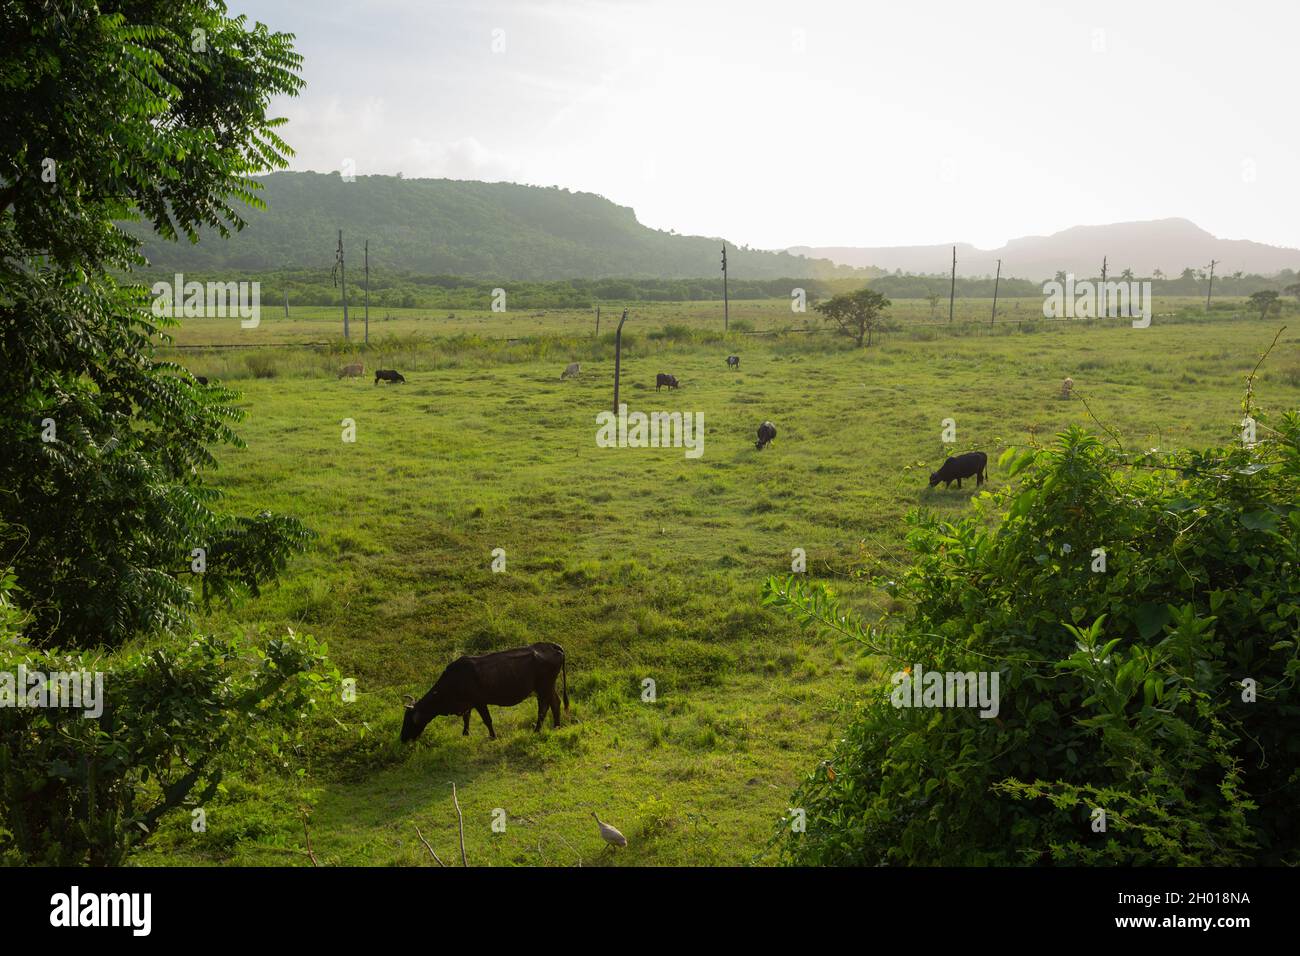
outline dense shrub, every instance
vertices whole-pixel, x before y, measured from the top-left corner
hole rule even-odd
[[[796,864],[1294,864],[1300,862],[1296,818],[1300,717],[1296,688],[1300,582],[1300,416],[1288,413],[1274,429],[1259,424],[1260,443],[1176,454],[1128,456],[1075,427],[1049,447],[1008,453],[1002,460],[1020,482],[974,501],[973,513],[951,523],[914,512],[908,540],[916,561],[899,582],[878,581],[901,602],[901,615],[868,629],[841,613],[825,586],[769,581],[764,599],[814,626],[830,627],[893,659],[892,670],[997,671],[1000,681],[1000,714],[993,720],[965,708],[895,708],[888,687],[861,704],[832,756],[807,776],[791,804],[806,811],[806,833],[784,824],[776,836],[783,859]],[[1096,549],[1105,549],[1105,571],[1094,570]],[[1093,829],[1098,809],[1106,811],[1106,831]]]
[[[201,807],[213,798],[226,768],[238,765],[254,744],[276,747],[321,692],[334,685],[338,673],[326,670],[324,646],[291,633],[262,647],[198,635],[179,646],[99,659],[87,654],[51,654],[29,649],[9,635],[0,644],[0,675],[70,672],[103,673],[102,714],[95,718],[65,707],[0,706],[0,865],[114,865],[123,863],[131,849],[150,837],[163,813],[176,809]]]

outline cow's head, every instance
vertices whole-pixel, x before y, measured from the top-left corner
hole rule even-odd
[[[942,479],[942,478],[939,472],[931,472],[929,479],[929,487],[935,487]]]
[[[400,738],[402,743],[409,743],[418,738],[433,715],[424,713],[417,707],[413,697],[407,695],[405,699],[405,708]]]

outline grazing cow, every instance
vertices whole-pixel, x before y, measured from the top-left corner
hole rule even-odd
[[[394,384],[405,383],[405,379],[400,373],[395,370],[385,370],[381,369],[376,371],[375,376],[374,384],[378,384],[382,380]]]
[[[666,385],[671,389],[680,388],[678,381],[673,375],[664,373],[658,373],[657,378],[656,391],[659,391],[662,387]]]
[[[579,376],[580,372],[580,363],[574,362],[575,363],[570,363],[562,373],[561,378],[564,379],[570,377]]]
[[[1061,392],[1061,398],[1066,399],[1071,397],[1074,385],[1073,381],[1071,377],[1067,377],[1063,380]]]
[[[209,383],[207,377],[203,376],[195,376],[196,380],[200,385],[207,386]]]
[[[731,368],[738,369],[740,362],[739,356],[732,355],[727,357],[726,361],[729,369]]]
[[[417,702],[410,698],[404,715],[400,738],[403,743],[417,739],[433,717],[455,715],[463,717],[463,735],[469,735],[470,710],[476,710],[488,729],[490,738],[496,737],[487,705],[513,706],[535,693],[538,700],[538,715],[534,730],[539,732],[548,707],[551,711],[554,726],[558,728],[560,699],[555,687],[557,676],[563,674],[563,698],[565,710],[569,709],[565,655],[561,646],[553,643],[537,643],[524,647],[475,656],[463,656],[452,662],[425,696]]]
[[[758,439],[756,443],[756,449],[761,450],[767,446],[776,436],[776,429],[773,423],[769,421],[765,421],[758,427]]]
[[[364,371],[364,363],[359,362],[352,364],[346,365],[341,368],[338,376],[340,379],[344,377],[360,377]]]
[[[931,473],[928,486],[933,487],[943,480],[946,489],[954,479],[960,490],[962,478],[976,477],[978,488],[986,479],[987,455],[982,452],[970,452],[947,459],[938,471]]]

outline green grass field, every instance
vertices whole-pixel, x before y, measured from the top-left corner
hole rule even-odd
[[[1063,377],[1131,448],[1224,444],[1235,437],[1245,379],[1285,318],[1155,321],[1150,328],[1063,322],[976,328],[977,301],[957,329],[915,328],[858,351],[831,334],[708,338],[717,303],[634,307],[623,363],[623,399],[632,409],[704,413],[705,454],[692,461],[679,449],[597,448],[595,414],[611,404],[613,351],[568,313],[496,328],[488,316],[478,334],[558,335],[528,348],[416,341],[470,330],[418,317],[392,320],[406,339],[387,354],[367,353],[367,372],[382,362],[407,374],[404,387],[333,377],[342,357],[300,348],[267,349],[254,360],[234,350],[176,353],[197,373],[230,379],[243,393],[245,450],[223,449],[214,479],[237,512],[268,508],[298,515],[320,534],[316,546],[260,597],[204,617],[206,630],[305,630],[326,641],[343,675],[357,679],[356,702],[328,701],[304,726],[301,747],[252,762],[207,811],[206,833],[178,814],[136,860],[143,864],[306,864],[303,811],[321,864],[432,865],[415,825],[448,865],[459,859],[451,782],[456,781],[470,865],[739,864],[770,859],[763,850],[802,775],[812,772],[859,699],[881,691],[876,663],[759,607],[762,580],[789,572],[792,548],[806,549],[809,575],[830,581],[864,615],[879,615],[884,600],[859,575],[898,569],[906,560],[904,515],[917,506],[957,515],[976,491],[927,489],[927,475],[949,453],[981,448],[989,454],[992,488],[1005,482],[993,463],[1005,446],[1045,440],[1070,423],[1091,421],[1081,398],[1059,398]],[[532,733],[535,704],[495,710],[496,742],[475,715],[466,739],[457,718],[438,718],[415,745],[398,744],[402,694],[422,695],[452,658],[545,639],[565,646],[572,709],[560,729]],[[1300,329],[1293,318],[1256,382],[1262,404],[1277,409],[1300,405]],[[270,341],[320,341],[339,332],[325,317],[253,329]],[[759,329],[787,322],[788,303],[732,311]],[[194,346],[222,341],[216,323],[181,329],[177,341]],[[626,850],[605,850],[591,811],[629,836]],[[780,432],[769,450],[753,449],[755,429],[769,418]],[[654,392],[657,371],[677,374],[681,390]],[[927,302],[898,305],[894,314],[926,319]],[[653,338],[653,331],[682,323],[700,334]],[[566,361],[584,362],[580,380],[559,380]],[[957,422],[956,446],[941,443],[942,420]],[[505,549],[506,571],[490,570],[495,548]],[[355,421],[356,442],[342,441],[343,419]],[[655,681],[656,702],[642,702],[644,680]],[[742,355],[738,373],[723,365],[729,351]]]
[[[587,336],[595,333],[595,309],[441,310],[376,307],[370,308],[371,343],[414,335],[435,336],[474,335],[496,338],[543,336]],[[286,317],[281,303],[261,302],[262,322],[254,329],[243,329],[236,318],[191,320],[175,335],[178,346],[294,344],[341,340],[343,319],[341,307],[291,306]],[[612,332],[624,307],[630,311],[629,328],[679,324],[695,329],[719,329],[723,321],[722,302],[633,302],[601,306],[601,334]],[[810,304],[803,313],[793,312],[790,299],[732,301],[729,318],[757,331],[824,328],[820,316]],[[907,299],[894,302],[889,311],[890,320],[902,323],[947,324],[947,300],[934,308],[925,300]],[[998,302],[997,322],[1014,324],[1042,317],[1042,298],[1002,298]],[[954,304],[953,323],[983,326],[992,318],[992,299],[964,298]],[[1155,297],[1153,311],[1164,316],[1204,305],[1200,297]],[[364,311],[356,298],[349,307],[350,340],[360,342],[365,334]],[[1225,298],[1215,302],[1216,311],[1247,313],[1246,300]]]

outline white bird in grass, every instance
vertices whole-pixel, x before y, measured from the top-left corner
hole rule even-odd
[[[627,839],[618,829],[603,822],[599,818],[597,814],[593,811],[593,816],[596,820],[602,837],[607,843],[621,847],[627,846]]]

